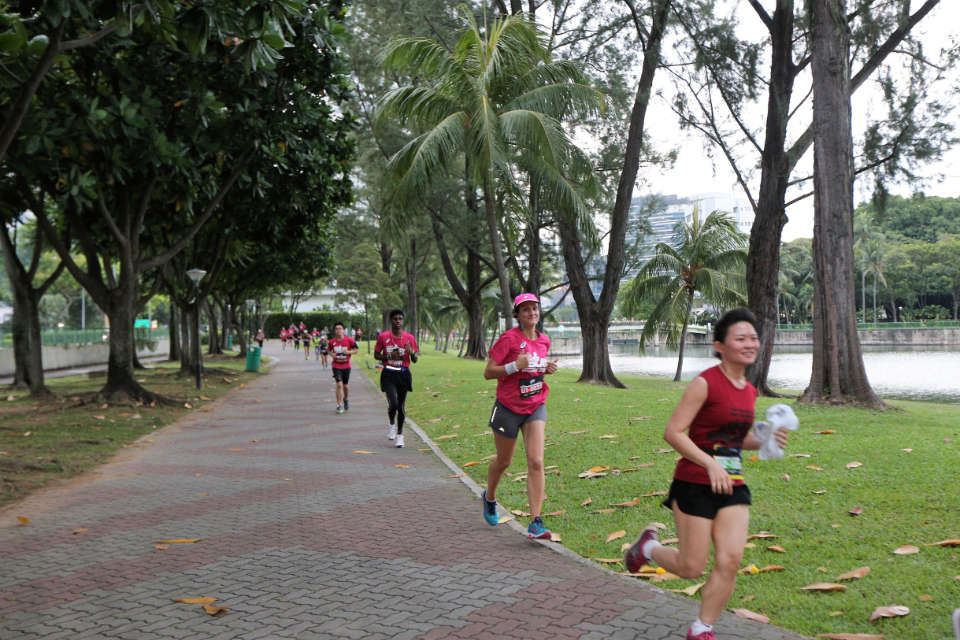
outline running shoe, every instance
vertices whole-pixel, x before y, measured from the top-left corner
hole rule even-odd
[[[403,448],[404,446],[404,438],[403,434],[398,434],[396,437],[395,446],[398,448]]]
[[[717,640],[713,630],[706,631],[696,635],[693,635],[692,630],[688,629],[686,640]]]
[[[641,533],[637,539],[626,552],[624,556],[625,565],[629,573],[637,573],[643,565],[651,560],[643,554],[642,550],[645,543],[650,540],[658,540],[657,529],[652,526],[647,526]]]
[[[343,405],[343,407],[344,411],[350,410],[349,409],[349,401],[346,399],[345,398]]]
[[[388,430],[388,440],[395,440],[397,436],[397,426],[393,424],[390,424]]]
[[[499,519],[497,511],[497,501],[487,501],[486,496],[486,490],[482,490],[481,497],[483,505],[483,512],[484,518],[489,525],[494,526],[499,524]]]
[[[529,526],[528,525],[527,537],[531,539],[542,539],[551,540],[551,533],[544,525],[540,517],[538,516],[532,520]]]
[[[345,413],[344,412],[344,410],[342,406],[341,405],[337,405],[336,413],[339,414]]]

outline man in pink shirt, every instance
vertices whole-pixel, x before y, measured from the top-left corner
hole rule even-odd
[[[337,322],[335,326],[335,336],[329,342],[328,348],[332,355],[332,362],[331,366],[336,384],[337,413],[341,414],[349,409],[349,380],[351,369],[350,357],[359,351],[354,339],[345,335],[345,329],[343,323]]]
[[[404,315],[402,310],[394,309],[390,313],[391,330],[378,334],[373,356],[384,364],[381,374],[381,390],[386,393],[388,404],[388,438],[395,441],[396,448],[404,447],[403,425],[405,418],[405,401],[407,392],[412,390],[412,377],[409,369],[410,363],[418,360],[419,351],[415,336],[403,330]]]

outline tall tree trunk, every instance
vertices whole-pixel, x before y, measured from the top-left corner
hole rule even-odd
[[[505,264],[500,236],[496,203],[493,191],[494,186],[489,175],[485,175],[482,186],[487,226],[491,244],[494,261],[501,292],[501,306],[507,326],[512,326],[513,318],[512,314],[513,308],[508,275]]]
[[[180,331],[179,319],[180,314],[175,303],[171,300],[169,304],[169,323],[168,327],[169,341],[169,351],[168,360],[172,361],[176,361],[180,359],[181,352]]]
[[[192,325],[189,304],[185,303],[180,308],[179,316],[180,322],[181,347],[180,352],[180,366],[179,375],[184,376],[189,375],[193,367],[194,355],[191,346]]]
[[[746,268],[748,305],[757,320],[760,343],[756,362],[748,370],[748,378],[762,395],[775,395],[766,383],[774,348],[777,321],[776,300],[779,289],[780,248],[782,230],[787,221],[785,210],[786,193],[793,164],[786,148],[787,129],[792,92],[797,71],[792,59],[793,46],[794,0],[777,0],[771,27],[771,68],[767,107],[765,138],[761,160],[761,179],[754,220],[751,230]]]
[[[690,314],[693,304],[693,291],[690,291],[686,312],[680,338],[679,345],[678,362],[675,374],[674,381],[679,382],[681,378],[683,365],[683,360],[686,340],[689,324]]]
[[[872,284],[873,288],[872,292],[873,320],[875,325],[878,321],[877,296],[877,276],[875,272],[874,275]]]
[[[866,268],[861,268],[861,305],[863,322],[866,323],[867,321],[867,317],[866,310],[867,312],[866,301],[866,290],[865,286],[866,274]]]
[[[134,374],[134,345],[133,326],[135,318],[136,278],[126,265],[121,264],[117,286],[109,291],[106,312],[110,322],[108,368],[106,384],[99,392],[112,401],[127,401],[132,399],[146,402],[164,399],[159,396],[146,390],[137,381]]]
[[[42,341],[39,314],[39,296],[33,291],[24,291],[22,286],[13,286],[14,310],[11,324],[15,367],[15,373],[12,388],[28,388],[31,396],[36,397],[50,395],[50,391],[46,388],[42,358]]]
[[[205,307],[208,320],[209,332],[208,348],[207,352],[209,355],[222,354],[221,342],[221,338],[219,330],[219,320],[216,311],[216,306],[214,301],[208,298],[205,302]]]
[[[813,368],[809,385],[801,397],[801,402],[840,404],[851,402],[871,407],[886,406],[872,391],[866,376],[856,324],[855,277],[853,242],[853,147],[851,123],[849,58],[850,37],[847,25],[845,0],[811,0],[814,143],[814,194],[815,222],[813,246],[814,283],[814,329]]]
[[[654,78],[661,61],[661,46],[673,0],[660,0],[653,4],[653,20],[646,42],[642,66],[631,114],[622,168],[608,236],[608,250],[602,290],[599,297],[595,299],[591,290],[582,250],[573,220],[561,220],[559,226],[561,233],[561,248],[570,285],[578,309],[583,345],[583,369],[578,382],[593,382],[624,388],[623,384],[614,375],[610,364],[607,333],[610,317],[615,306],[625,259],[625,236],[634,186],[636,182],[644,140],[645,117],[651,97]]]
[[[408,327],[408,331],[416,337],[419,331],[419,317],[418,304],[417,281],[417,246],[415,237],[410,237],[410,254],[406,263],[406,283],[407,289],[408,309],[407,313],[409,317]]]

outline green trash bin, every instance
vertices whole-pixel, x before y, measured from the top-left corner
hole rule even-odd
[[[227,336],[227,350],[231,350],[233,346],[233,335],[231,334]]]
[[[252,345],[248,347],[246,358],[246,371],[251,372],[257,372],[260,365],[261,357],[261,351],[260,347]]]

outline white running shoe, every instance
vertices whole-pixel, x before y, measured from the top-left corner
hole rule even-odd
[[[394,440],[397,436],[397,429],[396,425],[392,424],[389,425],[388,434],[388,439],[390,440]]]
[[[400,434],[396,436],[395,447],[400,448],[404,447],[404,438],[403,434]]]

